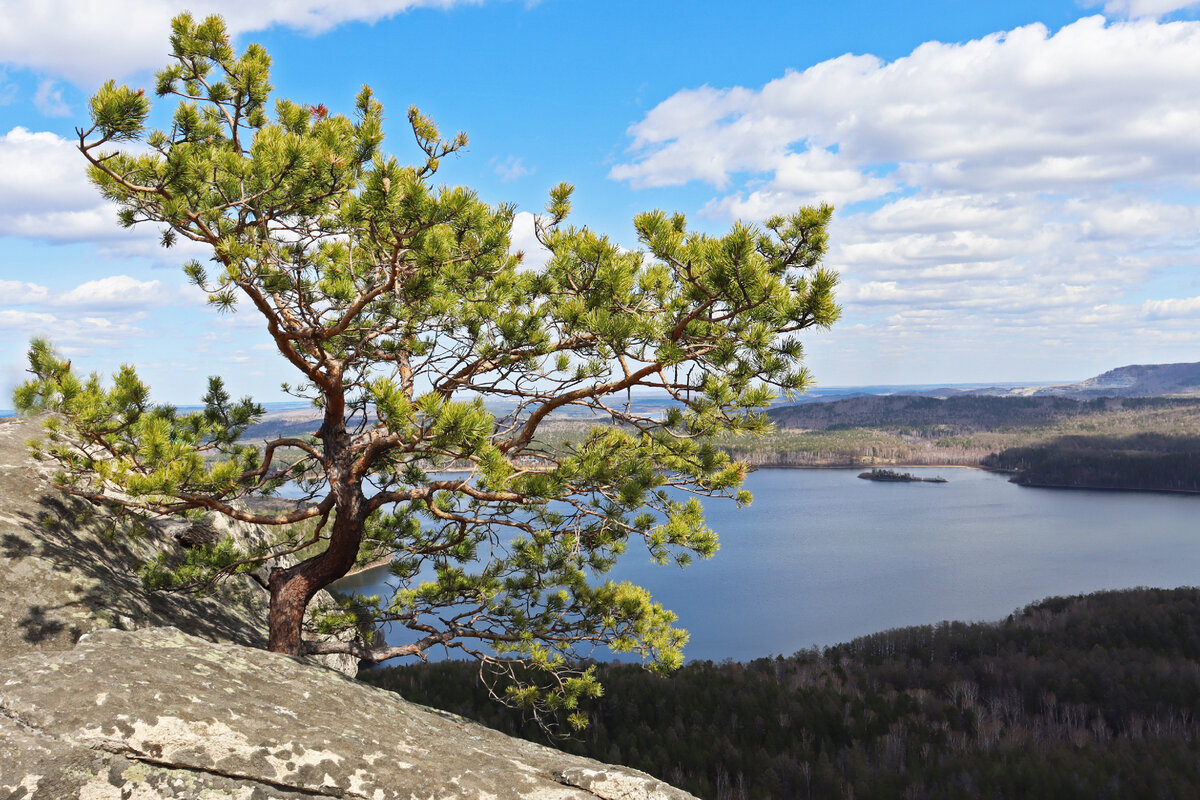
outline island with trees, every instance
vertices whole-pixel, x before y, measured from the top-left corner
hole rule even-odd
[[[912,482],[947,483],[946,479],[940,476],[925,478],[908,473],[887,469],[878,468],[861,473],[857,477],[862,479],[880,482]]]

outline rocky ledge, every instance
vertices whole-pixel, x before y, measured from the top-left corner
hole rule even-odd
[[[278,798],[449,798],[621,800],[684,800],[692,796],[635,770],[611,766],[506,736],[453,715],[409,703],[395,694],[360,683],[327,667],[239,645],[212,643],[169,627],[129,631],[109,630],[86,634],[71,651],[25,653],[0,661],[0,796],[14,798]]]
[[[232,534],[249,542],[266,534],[255,528],[218,517],[197,525],[159,519],[136,528],[96,506],[67,497],[52,486],[50,465],[31,459],[26,442],[41,436],[41,420],[25,418],[0,419],[0,573],[5,577],[0,596],[0,655],[70,649],[84,633],[111,628],[128,629],[173,626],[210,640],[260,647],[266,647],[268,594],[260,583],[245,575],[225,581],[205,596],[146,591],[136,571],[137,566],[160,554],[179,555],[195,536]],[[346,656],[323,657],[324,662],[353,675],[358,662]],[[323,592],[317,602],[331,602]]]

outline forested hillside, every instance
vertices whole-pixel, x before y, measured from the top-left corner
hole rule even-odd
[[[855,427],[896,427],[920,430],[932,427],[944,432],[950,430],[961,433],[1047,426],[1081,418],[1118,420],[1131,415],[1176,412],[1187,415],[1200,414],[1200,398],[1134,398],[1106,397],[1087,399],[1045,396],[1029,397],[1006,397],[963,395],[944,398],[902,395],[849,398],[826,403],[786,406],[771,409],[767,414],[779,428],[824,429],[843,429]]]
[[[1073,488],[1123,489],[1196,492],[1200,491],[1200,437],[1145,433],[1129,436],[1066,436],[1039,445],[1011,448],[987,457],[982,462],[984,466],[1017,472],[1013,481],[1022,485]]]
[[[762,438],[743,437],[724,441],[725,449],[757,466],[862,466],[896,464],[914,464],[979,466],[988,456],[1013,448],[1040,447],[1071,436],[1127,437],[1147,434],[1200,439],[1200,398],[1100,398],[956,396],[943,399],[905,395],[890,395],[775,408],[768,412],[777,429]]]
[[[828,649],[742,663],[693,662],[666,679],[631,665],[600,665],[606,695],[590,713],[591,726],[577,739],[558,743],[562,749],[644,769],[702,797],[723,800],[750,798],[1067,798],[1194,797],[1200,777],[1200,588],[1171,590],[1147,589],[1050,599],[1029,606],[1000,623],[945,623],[883,632]],[[458,661],[372,671],[364,678],[414,700],[476,718],[496,728],[538,740],[545,736],[518,713],[497,706],[475,682],[475,667]]]

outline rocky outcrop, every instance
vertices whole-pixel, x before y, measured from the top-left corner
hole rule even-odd
[[[40,422],[24,418],[0,419],[0,574],[5,579],[0,596],[0,639],[3,653],[69,649],[85,633],[97,630],[173,626],[212,641],[266,647],[268,594],[261,585],[245,575],[225,581],[203,596],[146,591],[135,568],[161,552],[179,551],[192,536],[222,535],[231,532],[248,540],[263,534],[251,529],[233,531],[223,517],[192,527],[186,523],[166,520],[145,524],[117,518],[91,504],[72,499],[51,485],[51,468],[30,458],[26,442],[40,435]],[[347,656],[322,657],[330,664],[353,675],[357,661]]]
[[[603,764],[505,736],[452,715],[408,703],[393,693],[370,687],[320,665],[237,645],[212,643],[170,628],[88,633],[71,651],[27,653],[0,661],[0,796],[18,798],[325,798],[463,798],[585,800],[684,800],[691,796],[638,771]]]
[[[415,798],[568,798],[623,800],[674,800],[691,796],[638,772],[568,755],[495,732],[452,715],[408,703],[397,695],[349,679],[355,665],[345,657],[330,666],[265,652],[267,593],[247,576],[227,581],[206,597],[145,591],[134,565],[198,538],[224,534],[221,519],[199,526],[162,522],[134,529],[91,505],[70,499],[52,487],[48,468],[30,459],[25,443],[39,434],[38,423],[25,419],[0,419],[0,664],[0,798],[115,800],[122,798]]]

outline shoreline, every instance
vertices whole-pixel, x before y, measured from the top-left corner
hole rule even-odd
[[[897,462],[865,465],[823,464],[806,465],[790,464],[758,464],[750,465],[751,472],[761,469],[837,470],[888,468],[970,469],[1004,475],[1016,476],[1020,474],[1020,470],[962,464],[930,464]],[[1175,489],[1144,487],[1085,486],[1042,483],[1026,483],[1010,478],[1009,482],[1022,488],[1081,490],[1109,492],[1143,492],[1161,494],[1186,495],[1200,495],[1200,490],[1188,489]]]
[[[937,464],[894,462],[882,462],[884,463],[860,464],[792,464],[766,463],[748,465],[751,471],[762,469],[810,469],[815,470],[838,469],[861,469],[888,468],[896,467],[910,469],[914,468],[967,469],[1010,474],[1015,474],[1017,470],[1010,470],[986,467],[981,465],[957,464]]]
[[[353,568],[340,578],[339,577],[338,581],[346,579],[391,563],[395,556],[385,556],[371,561],[361,566]]]
[[[1099,491],[1104,492],[1143,492],[1161,494],[1188,495],[1200,495],[1200,490],[1186,489],[1169,489],[1136,487],[1084,486],[1038,483],[1024,483],[1014,480],[1010,480],[1014,485],[1025,488]]]

